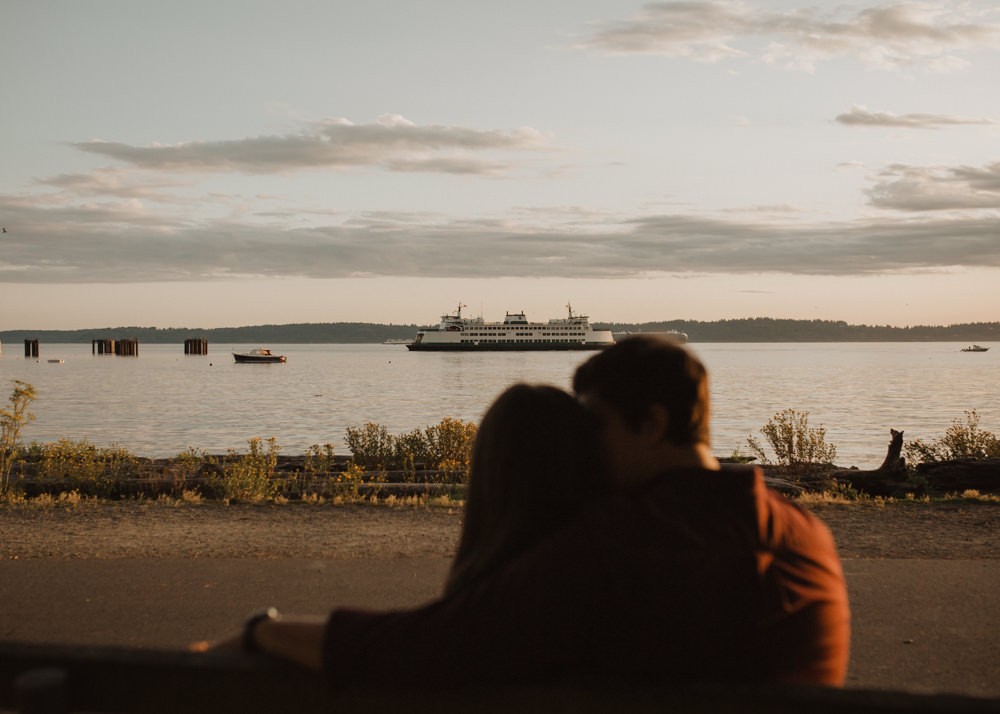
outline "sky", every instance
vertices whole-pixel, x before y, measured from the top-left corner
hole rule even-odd
[[[490,321],[521,310],[536,321],[564,316],[567,304],[596,321],[718,320],[757,317],[836,320],[873,325],[935,325],[1000,320],[1000,3],[991,0],[831,3],[800,0],[633,2],[618,0],[457,0],[287,1],[3,0],[0,13],[0,232],[0,330],[122,326],[209,327],[316,322],[430,323],[459,306]]]

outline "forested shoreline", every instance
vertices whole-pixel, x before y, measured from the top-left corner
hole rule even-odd
[[[919,342],[934,341],[985,342],[1000,341],[1000,322],[963,323],[944,326],[921,325],[900,327],[887,325],[853,325],[843,321],[763,318],[745,318],[714,321],[675,320],[638,323],[593,323],[597,329],[610,329],[615,332],[649,332],[673,330],[685,333],[692,343],[727,342]],[[420,326],[413,324],[388,324],[348,322],[337,322],[209,328],[121,326],[70,330],[35,330],[25,329],[0,331],[0,341],[9,345],[28,339],[52,343],[86,343],[99,339],[136,339],[143,343],[158,344],[183,343],[186,339],[201,338],[214,342],[278,344],[340,343],[348,344],[371,343],[413,338]]]

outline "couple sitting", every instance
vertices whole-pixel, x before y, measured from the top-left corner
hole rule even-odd
[[[484,417],[474,447],[465,518],[459,547],[442,598],[416,609],[386,612],[339,609],[321,619],[280,618],[274,611],[248,620],[242,645],[323,671],[333,685],[419,685],[446,677],[456,684],[547,682],[562,677],[622,677],[661,681],[707,680],[842,685],[847,671],[849,615],[845,582],[833,541],[824,524],[765,487],[759,468],[722,468],[709,450],[707,376],[703,365],[687,350],[654,338],[632,337],[594,356],[578,368],[573,383],[576,399],[553,387],[516,385],[500,396]]]

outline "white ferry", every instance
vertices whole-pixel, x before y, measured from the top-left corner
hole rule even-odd
[[[462,308],[468,307],[460,303],[455,314],[442,315],[439,326],[418,331],[416,338],[406,346],[413,351],[468,351],[599,350],[614,344],[612,333],[608,330],[596,330],[591,327],[587,316],[574,314],[571,306],[567,305],[568,317],[559,319],[552,319],[547,322],[529,322],[524,313],[507,313],[503,322],[485,322],[482,317],[471,318],[462,316]]]

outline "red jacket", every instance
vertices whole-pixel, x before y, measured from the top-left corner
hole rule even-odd
[[[778,681],[841,685],[845,679],[849,645],[849,613],[845,581],[830,532],[819,520],[765,487],[760,469],[668,471],[635,493],[596,502],[570,524],[486,579],[451,596],[416,609],[383,613],[341,609],[330,614],[324,639],[324,668],[332,684],[385,684],[387,680],[409,686],[445,681],[461,684],[538,681],[560,676],[616,676],[666,680]]]

